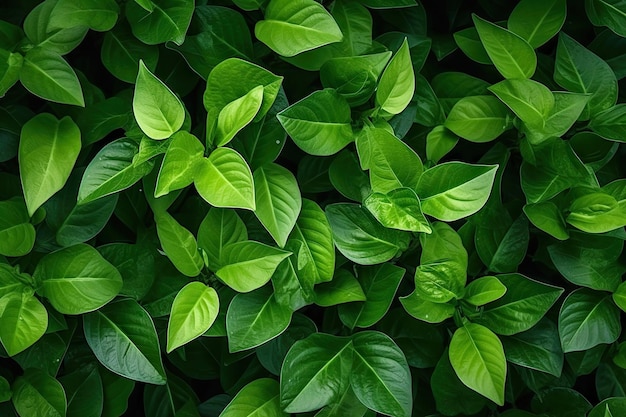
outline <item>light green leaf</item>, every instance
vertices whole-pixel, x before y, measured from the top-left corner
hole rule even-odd
[[[566,218],[566,222],[583,231],[589,233],[603,233],[620,228],[626,225],[626,207],[620,205],[616,199],[611,195],[605,192],[589,190],[572,201],[569,208],[569,213]]]
[[[411,374],[404,354],[391,338],[383,333],[372,331],[363,331],[352,336],[352,340],[354,353],[353,358],[353,369],[350,375],[350,384],[356,395],[362,403],[372,410],[388,415],[403,417],[411,417],[412,403]]]
[[[280,112],[277,117],[284,129],[290,136],[296,145],[306,152],[312,155],[325,156],[337,153],[353,140],[350,108],[346,100],[333,89],[325,89],[313,93]]]
[[[126,16],[134,34],[141,41],[149,45],[154,45],[172,41],[179,46],[185,41],[185,35],[190,24],[194,9],[195,1],[183,0],[151,0],[153,8],[149,10],[141,6],[135,1],[128,2],[126,9]]]
[[[84,107],[85,103],[82,88],[77,76],[72,68],[59,54],[43,47],[38,47],[28,51],[24,57],[23,65],[20,71],[20,80],[23,86],[33,94],[46,100],[59,103],[75,105]]]
[[[65,417],[67,409],[67,401],[65,392],[62,385],[53,377],[48,375],[39,369],[29,369],[21,376],[16,379],[13,386],[13,394],[12,401],[15,408],[21,417]]]
[[[51,15],[55,8],[57,2],[53,0],[42,2],[32,9],[25,18],[23,24],[24,32],[28,38],[35,46],[42,47],[49,51],[54,52],[60,55],[64,55],[75,49],[83,40],[89,29],[82,26],[66,29],[52,28],[50,23]]]
[[[409,237],[406,232],[384,228],[365,208],[355,204],[338,203],[328,205],[325,211],[331,227],[336,247],[342,254],[352,261],[362,265],[373,265],[390,260],[408,247]]]
[[[621,332],[620,317],[620,311],[612,301],[610,294],[595,291],[584,288],[579,288],[568,295],[559,312],[559,320],[558,324],[561,343],[564,352],[583,351],[604,343],[611,343],[617,340]]]
[[[246,226],[234,210],[224,209],[212,207],[201,222],[197,235],[198,246],[203,249],[208,261],[207,267],[212,271],[216,271],[220,264],[223,248],[229,244],[247,240],[248,236]]]
[[[268,282],[278,266],[283,260],[292,254],[289,252],[254,241],[243,241],[230,244],[223,248],[220,260],[220,268],[216,271],[216,275],[228,285],[236,291],[241,292],[248,292],[261,287]]]
[[[366,301],[366,296],[359,282],[352,273],[344,269],[340,269],[335,272],[332,281],[320,284],[315,287],[316,298],[315,303],[323,307],[329,307],[335,305],[347,303],[354,301]],[[626,299],[624,304],[626,307]]]
[[[463,300],[475,306],[481,306],[499,299],[506,293],[507,289],[505,285],[500,280],[494,276],[485,276],[480,278],[476,279],[469,283],[465,289],[465,293],[463,297]]]
[[[119,292],[122,287],[122,278],[118,270],[108,262],[91,246],[84,244],[79,244],[52,253],[47,255],[39,261],[33,275],[41,284],[41,288],[38,290],[41,295],[47,298],[55,309],[64,314],[81,314],[96,310],[111,301]]]
[[[289,415],[282,411],[280,405],[279,383],[271,378],[261,378],[253,381],[243,387],[220,414],[220,417],[252,417],[257,416],[286,417]]]
[[[546,119],[544,127],[526,125],[522,128],[531,144],[536,145],[541,143],[550,138],[563,136],[573,125],[578,119],[582,113],[590,98],[590,95],[565,92],[553,92],[554,102],[554,107]]]
[[[199,163],[195,176],[194,183],[199,195],[214,207],[241,208],[255,210],[256,206],[255,199],[255,186],[252,174],[248,165],[241,155],[232,149],[228,148],[217,148],[206,158]]]
[[[254,348],[280,335],[290,324],[292,313],[291,309],[278,303],[270,285],[251,292],[236,295],[229,305],[226,317],[226,323],[229,351],[232,353]]]
[[[113,28],[117,20],[119,12],[119,7],[114,0],[59,0],[52,11],[50,18],[50,28],[59,28],[63,29],[81,26],[85,26],[96,31],[108,31]]]
[[[417,319],[430,323],[439,323],[453,316],[456,308],[451,304],[443,303],[435,303],[424,298],[416,291],[404,297],[400,297],[400,301],[406,312]]]
[[[512,115],[505,105],[504,105],[494,96],[470,96],[461,98],[452,108],[443,126],[459,136],[472,142],[482,143],[494,140],[512,126]]]
[[[20,199],[0,201],[0,255],[14,257],[26,255],[33,249],[36,237],[35,227],[30,222],[30,218],[24,201]]]
[[[215,142],[216,146],[223,146],[232,140],[238,132],[252,121],[262,106],[264,86],[260,85],[250,90],[247,94],[229,103],[220,111],[217,122],[217,128]]]
[[[255,34],[258,39],[280,55],[288,57],[332,43],[341,41],[343,36],[336,22],[323,6],[313,0],[270,0],[264,13],[264,19],[255,24]]]
[[[540,47],[548,41],[561,30],[566,18],[566,11],[567,7],[566,0],[523,0],[518,3],[511,13],[508,20],[508,29],[525,39],[535,49]]]
[[[421,200],[423,212],[444,221],[452,221],[472,215],[483,207],[490,195],[498,165],[475,165],[459,162],[450,162],[437,165],[425,171],[420,178],[416,191]]]
[[[532,126],[544,127],[548,117],[554,107],[555,101],[553,94],[547,87],[535,81],[527,79],[509,79],[498,83],[488,88],[492,92],[502,101],[525,123]]]
[[[499,72],[506,78],[520,78],[522,79],[531,78],[535,72],[537,64],[537,58],[532,46],[526,40],[512,32],[475,15],[471,15],[481,40],[490,58]]]
[[[39,207],[64,186],[74,166],[81,148],[81,132],[71,118],[67,116],[59,120],[49,113],[41,113],[28,121],[22,128],[20,137],[19,156],[20,175],[29,216],[32,216]]]
[[[415,88],[415,78],[407,39],[405,39],[401,46],[386,67],[379,80],[376,92],[376,105],[386,114],[393,115],[401,113],[406,107],[412,99]]]
[[[151,138],[159,140],[168,138],[182,127],[185,117],[185,112],[183,104],[177,96],[160,80],[146,67],[142,60],[140,60],[138,73],[133,98],[133,112],[136,120],[139,126],[144,133]]]
[[[386,194],[378,193],[373,193],[364,201],[364,205],[383,226],[390,228],[401,230],[425,233],[431,233],[432,230],[422,211],[419,199],[413,190],[409,188],[399,188]]]
[[[321,333],[315,333],[306,338],[295,343],[286,355],[281,371],[280,384],[280,403],[283,410],[290,413],[313,411],[337,401],[348,387],[352,368],[353,356],[352,339],[345,337],[339,337]]]
[[[255,215],[272,236],[280,247],[284,247],[300,213],[302,202],[297,182],[292,173],[284,167],[271,163],[258,168],[254,173],[255,204],[256,206]]]
[[[167,329],[167,353],[171,352],[175,349],[188,343],[205,333],[211,326],[216,319],[219,308],[219,301],[217,293],[214,289],[200,282],[196,281],[188,284],[179,291],[173,303]]]
[[[565,222],[558,207],[552,201],[544,201],[544,202],[533,204],[528,204],[523,207],[523,211],[530,221],[538,228],[543,231],[560,240],[565,240],[569,238],[569,232],[567,231]]]
[[[48,326],[48,314],[45,307],[32,293],[31,288],[23,288],[22,291],[13,291],[5,295],[0,298],[0,320],[3,324],[0,327],[0,341],[9,356],[13,356],[23,351],[32,345],[43,336]]]
[[[196,239],[192,233],[177,222],[170,214],[165,211],[155,212],[155,218],[159,240],[164,251],[167,256],[180,272],[187,276],[194,277],[200,274],[204,265],[202,258],[198,250]]]
[[[426,140],[426,153],[427,159],[435,163],[436,163],[453,149],[458,142],[459,138],[450,130],[442,125],[440,125],[433,128],[428,134]]]
[[[157,179],[155,193],[155,199],[167,194],[172,191],[187,187],[194,181],[196,167],[202,159],[204,152],[204,147],[197,137],[185,131],[181,131],[174,134],[165,154]]]
[[[457,329],[451,339],[449,353],[450,361],[459,379],[468,387],[500,405],[504,405],[504,391],[507,368],[506,367],[506,360],[502,344],[497,336],[487,328],[481,325],[467,322],[461,327]]]

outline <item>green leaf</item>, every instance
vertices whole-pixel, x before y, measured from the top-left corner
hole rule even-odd
[[[258,39],[278,54],[286,57],[290,57],[315,48],[342,40],[343,36],[333,17],[327,12],[323,6],[312,0],[271,0],[264,12],[264,19],[255,24],[255,34]]]
[[[377,105],[384,114],[392,115],[401,113],[406,107],[412,99],[415,88],[415,78],[409,52],[408,40],[406,38],[401,46],[392,58],[382,74],[378,83],[375,100]]]
[[[296,179],[290,171],[278,164],[267,164],[257,169],[254,173],[255,207],[256,205],[255,215],[272,236],[277,244],[281,247],[285,246],[288,237],[294,227],[301,209],[302,201]]]
[[[346,100],[337,92],[333,89],[325,89],[313,93],[278,113],[277,117],[283,127],[298,147],[312,155],[325,156],[337,153],[353,140],[350,108]]]
[[[498,71],[506,78],[520,78],[522,79],[531,78],[535,72],[537,64],[537,58],[532,46],[526,40],[514,33],[495,24],[481,18],[475,15],[471,15],[479,35],[480,39],[484,46],[486,51]]]
[[[127,27],[118,25],[116,28],[107,32],[104,36],[100,57],[103,64],[109,72],[117,78],[128,83],[135,84],[140,66],[140,60],[143,60],[147,68],[153,71],[156,67],[159,56],[159,51],[157,47],[148,45],[140,41],[135,37]]]
[[[506,293],[507,289],[505,285],[500,280],[494,276],[485,276],[480,278],[476,279],[469,283],[465,289],[465,293],[463,297],[463,300],[475,306],[481,306],[500,299]]]
[[[443,125],[440,125],[435,127],[428,133],[426,141],[426,150],[427,160],[436,163],[447,154],[455,147],[459,140],[457,136]]]
[[[507,287],[506,293],[499,299],[485,306],[480,316],[474,320],[490,329],[498,334],[508,336],[525,331],[533,327],[547,312],[563,292],[562,288],[539,282],[528,278],[523,275],[514,273],[495,276]]]
[[[618,307],[624,311],[626,311],[626,285],[622,282],[614,291],[612,296],[613,300]]]
[[[544,201],[544,202],[532,204],[528,204],[523,207],[523,211],[528,218],[537,228],[560,240],[565,240],[569,238],[569,232],[567,231],[565,222],[558,207],[551,201]]]
[[[210,209],[201,223],[197,235],[198,247],[204,250],[208,263],[207,267],[214,272],[218,268],[224,247],[229,244],[247,240],[248,236],[246,227],[235,211],[226,209],[216,208],[215,207]]]
[[[451,340],[449,353],[450,361],[459,379],[468,387],[500,405],[504,405],[504,388],[506,376],[506,360],[502,344],[497,336],[484,326],[468,322],[456,330]]]
[[[49,254],[40,260],[33,275],[35,279],[41,282],[40,294],[48,299],[55,309],[64,314],[81,314],[96,310],[111,301],[119,292],[122,287],[122,278],[118,270],[101,256],[95,248],[85,244],[79,244]]]
[[[365,331],[353,335],[352,340],[354,353],[353,358],[353,369],[350,375],[350,384],[356,395],[362,403],[372,410],[388,415],[411,417],[412,405],[411,376],[405,356],[391,338],[383,333],[371,331]]]
[[[551,0],[547,1],[539,0],[523,0],[518,3],[511,13],[508,20],[508,29],[526,40],[534,49],[538,48],[544,44],[560,31],[565,21],[567,5],[565,0]]]
[[[481,64],[489,65],[493,64],[479,37],[478,32],[475,27],[470,27],[453,33],[454,40],[460,49],[472,60]]]
[[[554,106],[546,119],[543,127],[524,125],[523,129],[531,144],[536,145],[541,143],[553,137],[560,137],[570,130],[573,125],[581,115],[590,98],[590,95],[564,92],[553,92],[554,102]]]
[[[238,132],[252,121],[262,106],[264,86],[260,85],[250,90],[247,94],[229,103],[220,111],[217,122],[217,129],[215,142],[216,146],[223,146],[232,140]]]
[[[4,97],[7,91],[18,81],[21,68],[23,64],[23,56],[0,48],[0,97]]]
[[[340,269],[335,272],[332,281],[320,284],[315,287],[316,298],[315,303],[320,306],[327,307],[340,304],[349,303],[353,301],[366,301],[366,296],[359,282],[352,273],[344,269]]]
[[[23,65],[20,71],[20,81],[25,88],[33,94],[46,100],[59,103],[75,105],[84,107],[85,103],[83,96],[83,92],[77,76],[72,68],[59,54],[43,47],[40,47],[29,50],[24,57]]]
[[[220,413],[220,417],[238,417],[267,416],[286,417],[288,414],[282,411],[280,405],[279,385],[277,381],[267,378],[261,378],[251,382],[241,389],[233,399],[228,404],[224,410]]]
[[[87,167],[83,175],[78,194],[78,204],[85,204],[105,196],[113,194],[130,187],[142,178],[152,170],[154,162],[149,160],[135,164],[134,159],[140,150],[139,146],[136,141],[128,138],[123,138],[106,144],[92,160]]]
[[[194,277],[200,274],[204,265],[202,257],[199,252],[196,240],[193,234],[174,219],[170,214],[165,211],[155,213],[158,237],[164,252],[170,260],[180,272],[189,277]]]
[[[108,31],[112,29],[117,20],[119,12],[119,8],[115,0],[59,0],[52,11],[49,24],[51,28],[59,28],[63,29],[81,26],[85,26],[96,31]]]
[[[364,202],[365,206],[384,227],[408,231],[427,233],[431,233],[432,230],[422,211],[419,199],[413,190],[409,188],[399,188],[386,194],[378,193],[371,194]]]
[[[581,192],[578,197],[574,199],[570,205],[566,222],[583,231],[589,233],[603,233],[623,227],[626,223],[626,212],[624,207],[620,205],[614,197],[607,193],[591,189]]]
[[[16,379],[13,386],[13,394],[12,401],[15,408],[21,417],[62,417],[66,416],[67,406],[66,394],[61,384],[54,378],[37,369],[29,369],[21,376]]]
[[[489,271],[501,273],[515,272],[526,256],[530,237],[528,223],[525,216],[521,216],[513,221],[504,207],[491,208],[489,205],[477,218],[476,231],[474,241],[477,253],[482,261],[487,267]]]
[[[188,284],[179,291],[173,303],[171,313],[168,324],[167,341],[167,353],[171,352],[175,349],[186,344],[200,336],[208,330],[216,319],[219,308],[219,301],[217,293],[214,289],[196,281]]]
[[[100,362],[109,370],[132,380],[154,384],[165,384],[166,378],[161,357],[157,335],[153,322],[149,315],[136,301],[128,299],[120,299],[96,311],[86,314],[83,318],[84,333],[87,343]]]
[[[624,133],[626,130],[626,104],[618,104],[598,113],[594,116],[588,126],[596,133],[606,139],[620,142],[624,142]]]
[[[404,297],[400,297],[400,301],[406,312],[415,318],[430,323],[439,323],[453,316],[455,312],[455,308],[452,304],[442,303],[436,303],[428,300],[420,295],[418,291],[414,291],[414,292]]]
[[[20,175],[29,216],[32,216],[39,207],[64,186],[78,157],[81,147],[81,132],[72,119],[67,116],[59,120],[49,113],[41,113],[28,121],[22,128],[20,138],[19,155]]]
[[[373,412],[368,410],[366,406],[362,404],[354,392],[351,386],[334,402],[324,407],[319,412],[315,413],[315,417],[329,417],[338,416],[363,417]]]
[[[177,190],[186,187],[192,183],[194,179],[195,169],[199,161],[201,161],[204,153],[204,148],[198,139],[190,133],[183,131],[174,134],[166,152],[158,175],[155,192],[155,199],[167,194],[171,191]]]
[[[351,338],[333,336],[321,333],[316,333],[295,343],[286,355],[281,371],[280,384],[280,398],[281,408],[288,413],[312,411],[333,403],[344,393],[350,382],[350,375],[352,371],[353,353],[352,342]]]
[[[70,52],[74,49],[81,43],[88,31],[87,27],[80,26],[67,29],[52,28],[50,23],[51,19],[51,15],[57,5],[57,1],[44,1],[31,10],[26,17],[23,24],[24,32],[30,41],[36,46],[42,47],[49,51],[64,55]]]
[[[547,87],[535,81],[527,79],[509,79],[498,83],[488,88],[492,92],[502,101],[525,123],[532,126],[545,127],[546,121],[554,106],[555,102],[553,94]]]
[[[624,6],[623,0],[590,0],[585,2],[585,9],[592,24],[596,26],[606,26],[614,32],[622,37],[626,37],[626,12]]]
[[[24,200],[12,200],[0,201],[0,255],[14,257],[26,255],[33,249],[36,237],[35,227],[30,222],[30,218]]]
[[[483,207],[490,195],[498,165],[475,165],[459,162],[450,162],[437,165],[425,171],[420,178],[416,191],[421,200],[423,212],[444,221],[454,221],[472,215]]]
[[[432,87],[447,114],[451,108],[461,99],[465,97],[485,95],[488,95],[488,88],[490,84],[483,80],[461,72],[443,72],[436,75],[432,80]]]
[[[336,156],[330,166],[328,172],[329,178],[333,187],[343,195],[349,199],[360,202],[368,196],[371,192],[370,181],[367,174],[361,169],[358,159],[354,152],[346,150]]]
[[[232,353],[256,347],[281,334],[290,324],[292,312],[289,308],[277,303],[271,287],[267,286],[245,294],[239,294],[234,297],[229,306],[226,317],[226,323],[229,351]]]
[[[185,117],[185,112],[183,104],[177,96],[160,80],[146,67],[141,59],[139,65],[139,70],[136,81],[133,99],[133,112],[136,120],[139,126],[144,133],[151,138],[159,140],[168,138],[182,127]]]
[[[97,367],[90,368],[85,368],[63,375],[60,379],[68,399],[67,410],[69,415],[80,415],[86,417],[99,417],[102,415],[104,399],[103,385],[102,380]]]
[[[143,42],[149,45],[154,45],[172,41],[179,46],[184,42],[186,33],[189,26],[194,9],[194,1],[182,0],[151,0],[153,6],[153,10],[147,10],[139,5],[135,2],[128,2],[126,9],[126,16],[131,26],[134,35]]]
[[[600,112],[614,105],[616,101],[618,89],[615,74],[607,63],[565,33],[559,35],[554,73],[554,80],[562,87],[572,92],[592,94],[581,117],[582,120],[586,120]]]
[[[346,257],[356,263],[363,265],[372,265],[388,261],[396,256],[408,247],[409,236],[404,232],[385,228],[364,208],[356,204],[336,203],[327,206],[325,211],[331,227],[336,247]]]
[[[358,327],[366,328],[372,326],[382,319],[389,309],[402,279],[405,273],[405,269],[389,263],[368,267],[358,267],[356,270],[359,285],[365,295],[365,300],[362,302],[350,303],[340,305],[338,310],[339,316],[344,324],[351,329]]]
[[[4,377],[0,377],[0,402],[5,402],[10,400],[12,396],[12,392],[11,387],[8,381]]]
[[[241,208],[255,210],[256,206],[255,199],[255,186],[252,174],[248,165],[241,155],[232,149],[228,148],[217,148],[206,158],[199,162],[195,175],[194,183],[199,195],[214,207]]]
[[[603,343],[611,343],[618,339],[621,332],[620,317],[620,311],[612,302],[611,295],[582,288],[571,292],[564,302],[559,312],[559,334],[564,353],[586,350]]]
[[[462,98],[454,104],[443,126],[459,136],[472,142],[482,143],[491,141],[495,139],[511,127],[512,116],[508,109],[494,96],[470,96]]]
[[[220,268],[216,271],[216,275],[228,285],[236,291],[241,292],[248,292],[261,287],[269,281],[278,265],[292,253],[254,241],[243,241],[226,245],[223,249],[220,260]]]
[[[44,306],[32,293],[31,288],[25,288],[20,291],[14,291],[5,295],[0,298],[0,320],[3,324],[0,327],[0,341],[9,356],[13,356],[23,351],[32,345],[42,337],[48,326],[48,314]],[[14,388],[14,402],[16,394]]]

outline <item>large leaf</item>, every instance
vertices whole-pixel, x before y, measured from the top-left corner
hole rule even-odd
[[[279,264],[292,253],[254,241],[243,241],[234,243],[225,246],[222,251],[220,261],[220,268],[216,271],[216,275],[230,287],[239,292],[248,292],[261,287],[268,282]]]
[[[271,163],[257,169],[254,173],[255,207],[256,205],[255,215],[272,236],[280,247],[284,247],[288,237],[294,227],[301,210],[302,204],[299,187],[295,178],[289,170],[277,164]]]
[[[40,260],[33,275],[41,284],[40,294],[46,297],[56,310],[64,314],[81,314],[98,309],[113,299],[119,292],[122,287],[122,278],[118,270],[101,256],[95,248],[85,244],[78,244],[47,255]]]
[[[353,358],[352,342],[350,338],[333,336],[321,333],[316,333],[295,343],[286,356],[281,369],[280,388],[280,398],[281,408],[287,412],[303,412],[316,410],[337,400],[348,387],[351,375]]]
[[[612,301],[610,294],[593,291],[585,288],[580,288],[571,293],[565,300],[559,313],[559,335],[564,352],[583,351],[603,343],[613,343],[621,334],[620,311]]]
[[[504,405],[504,388],[506,376],[506,360],[502,344],[496,335],[484,326],[468,322],[456,330],[451,340],[449,353],[450,361],[458,377],[465,385],[500,405]]]
[[[331,227],[335,244],[341,253],[349,259],[361,265],[372,265],[388,261],[396,256],[408,247],[409,236],[404,232],[385,228],[363,207],[355,204],[343,203],[338,203],[326,206],[326,214]]]
[[[56,1],[46,1],[41,3],[31,10],[26,17],[23,24],[24,32],[30,41],[35,45],[60,55],[64,55],[72,51],[81,43],[88,31],[88,27],[80,26],[66,29],[54,28],[51,24],[51,17],[57,3]],[[22,36],[19,34],[16,44]]]
[[[478,143],[492,141],[511,127],[512,117],[508,109],[496,97],[479,95],[481,96],[470,96],[464,97],[454,104],[445,122],[445,127],[460,136],[470,141]]]
[[[502,101],[525,123],[531,126],[535,126],[544,127],[549,116],[555,104],[555,100],[551,91],[544,85],[532,80],[526,79],[509,79],[498,83],[488,88],[492,92]]]
[[[264,12],[264,19],[255,24],[255,34],[258,39],[280,55],[288,57],[328,44],[341,41],[343,36],[333,17],[318,3],[312,0],[271,0]]]
[[[234,297],[229,306],[226,317],[229,352],[236,352],[256,347],[281,334],[290,324],[292,312],[289,308],[277,303],[271,287],[267,286],[245,294],[239,294]]]
[[[230,148],[217,148],[206,158],[199,162],[194,181],[195,186],[201,196],[210,204],[216,207],[243,208],[252,210],[256,209],[255,196],[255,187],[252,174],[248,165],[240,154]]]
[[[525,39],[535,49],[543,45],[555,35],[559,32],[565,21],[566,15],[566,0],[523,0],[518,3],[511,13],[508,20],[508,29]]]
[[[353,141],[350,108],[346,100],[333,89],[325,89],[313,93],[278,113],[277,117],[284,129],[290,136],[296,145],[306,152],[313,155],[324,156],[335,154]]]
[[[13,394],[12,401],[15,408],[21,417],[65,417],[67,409],[67,400],[65,392],[62,385],[54,378],[37,369],[30,369],[15,380],[13,387]]]
[[[139,61],[139,70],[136,81],[133,99],[133,111],[136,121],[143,132],[152,139],[166,139],[179,130],[183,124],[185,117],[185,112],[183,104],[177,96],[160,80],[146,67],[142,60]]]
[[[394,115],[402,112],[412,99],[415,88],[415,78],[407,39],[405,39],[401,46],[388,64],[381,76],[377,86],[375,99],[377,105],[384,114]]]
[[[219,417],[242,417],[265,416],[286,417],[288,414],[282,411],[280,405],[279,385],[277,381],[267,378],[261,378],[253,381],[243,387],[221,413]]]
[[[585,9],[590,20],[595,26],[606,26],[614,32],[622,37],[626,37],[626,13],[623,0],[590,0],[585,2]]]
[[[189,26],[194,9],[194,1],[182,0],[151,0],[153,10],[147,10],[138,5],[136,1],[129,1],[126,10],[126,16],[131,26],[133,33],[138,39],[147,44],[152,45],[163,43],[167,41],[172,41],[180,46],[184,41],[186,32]]]
[[[421,198],[423,212],[444,221],[453,221],[473,214],[483,207],[490,195],[498,165],[475,165],[459,162],[449,162],[437,165],[425,171],[421,177],[417,186],[417,195]]]
[[[174,300],[168,324],[167,343],[167,351],[168,353],[200,336],[208,330],[216,319],[219,308],[219,301],[217,293],[214,289],[196,281],[188,284],[181,289]]]
[[[367,331],[355,334],[352,339],[354,353],[353,358],[353,369],[350,375],[350,384],[356,395],[362,403],[371,409],[384,414],[402,417],[411,417],[412,403],[411,378],[409,368],[403,353],[390,337],[380,332]]]
[[[164,252],[180,272],[187,276],[194,277],[199,275],[204,265],[202,258],[199,252],[196,240],[192,233],[177,222],[169,213],[163,211],[156,213],[155,217],[158,237]]]
[[[157,335],[153,322],[148,314],[135,300],[123,299],[114,302],[94,312],[86,314],[83,318],[83,324],[86,341],[98,359],[107,369],[132,380],[154,384],[165,384],[166,378],[161,357]]]
[[[0,342],[9,355],[13,356],[23,351],[32,345],[42,337],[48,326],[48,314],[43,304],[32,294],[32,290],[26,288],[21,291],[14,291],[1,297],[0,300],[0,319],[3,323],[0,327]]]

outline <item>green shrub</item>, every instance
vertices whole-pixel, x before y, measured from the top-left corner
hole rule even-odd
[[[409,0],[62,0],[22,0],[0,4],[0,248],[0,415],[27,417],[196,417],[295,416],[338,417],[391,416],[614,417],[626,415],[626,351],[620,312],[626,309],[624,246],[626,218],[626,97],[626,0],[423,1]]]

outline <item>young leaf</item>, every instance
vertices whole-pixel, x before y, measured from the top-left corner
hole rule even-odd
[[[45,416],[57,417],[66,415],[67,407],[67,401],[65,392],[62,385],[52,376],[48,375],[42,371],[37,369],[29,369],[21,376],[16,379],[13,386],[13,391],[12,402],[20,416],[26,417]]]
[[[9,356],[14,356],[31,346],[43,336],[48,326],[48,314],[44,305],[34,296],[29,288],[25,288],[21,291],[14,291],[5,295],[0,298],[0,319],[3,323],[0,327],[0,341]]]
[[[119,7],[114,0],[59,0],[52,11],[50,18],[50,27],[63,29],[81,26],[85,26],[97,31],[108,31],[113,28],[117,20],[119,11]]]
[[[497,277],[493,276],[484,276],[469,283],[465,289],[465,293],[463,297],[463,300],[475,306],[481,306],[499,299],[506,293],[507,289]]]
[[[343,36],[333,17],[327,12],[323,6],[312,0],[270,0],[264,14],[264,19],[257,22],[255,26],[255,34],[257,38],[278,54],[287,57],[291,57],[303,52],[328,44],[341,41]]]
[[[443,303],[436,303],[423,298],[416,290],[414,292],[404,297],[400,297],[400,302],[408,314],[419,320],[429,323],[439,323],[453,316],[456,308],[451,304]]]
[[[217,148],[206,158],[199,162],[194,181],[195,186],[200,196],[213,206],[219,207],[242,208],[252,210],[256,209],[255,196],[255,186],[250,168],[240,154],[230,148]]]
[[[383,114],[393,115],[401,113],[406,107],[412,99],[415,88],[415,78],[409,52],[408,40],[406,38],[401,46],[391,60],[380,77],[376,92],[376,105],[384,112]]]
[[[620,228],[626,225],[626,211],[624,207],[620,206],[617,200],[609,194],[604,192],[589,191],[578,197],[570,204],[569,211],[566,222],[583,231],[589,233],[603,233]]]
[[[291,320],[292,311],[287,307],[277,303],[271,287],[267,286],[251,292],[236,295],[230,303],[226,317],[226,323],[229,351],[232,353],[254,348],[278,336],[288,327]]]
[[[498,165],[473,165],[460,162],[450,162],[437,165],[425,171],[420,178],[416,191],[422,203],[423,212],[444,221],[452,221],[472,215],[483,207],[490,195]]]
[[[297,182],[292,173],[282,166],[275,164],[268,164],[254,171],[255,207],[256,205],[255,215],[272,236],[280,247],[284,247],[300,213],[302,202]]]
[[[264,89],[262,85],[255,87],[245,95],[229,103],[220,111],[217,122],[217,127],[215,143],[216,146],[223,146],[232,140],[239,131],[253,120],[260,109],[263,99],[263,93]]]
[[[420,202],[417,196],[413,190],[408,188],[399,188],[386,194],[378,193],[373,193],[364,201],[364,205],[381,224],[386,227],[401,230],[426,233],[431,233],[432,230],[422,211]]]
[[[133,98],[133,111],[136,121],[143,132],[148,136],[153,139],[159,140],[168,138],[182,127],[185,117],[185,112],[183,104],[180,100],[164,83],[151,73],[142,60],[140,60],[138,73]]]
[[[363,331],[352,336],[353,352],[353,369],[350,375],[350,384],[356,395],[362,403],[372,410],[388,415],[403,417],[411,416],[412,407],[411,378],[409,368],[404,355],[400,349],[389,336],[379,332],[371,331]]]
[[[527,79],[509,79],[498,83],[488,88],[492,92],[502,101],[525,123],[532,126],[544,127],[548,117],[554,107],[555,101],[553,94],[547,87],[535,81]]]
[[[155,212],[155,219],[157,227],[157,233],[163,250],[167,256],[180,272],[187,276],[192,277],[199,275],[204,265],[202,258],[199,252],[196,240],[192,233],[177,222],[170,214],[165,211]]]
[[[313,93],[278,113],[277,117],[283,127],[298,147],[312,155],[325,156],[337,153],[353,140],[350,107],[344,98],[333,89],[325,89]]]
[[[120,299],[96,311],[86,314],[83,318],[84,333],[87,343],[100,362],[108,369],[122,376],[137,381],[155,384],[164,384],[166,380],[165,372],[163,367],[156,330],[153,322],[149,315],[136,301],[128,299]]]
[[[30,217],[46,201],[64,186],[76,161],[81,148],[81,135],[78,126],[67,116],[60,120],[48,113],[41,113],[30,120],[23,126],[20,137],[19,157],[20,173],[24,195]]]
[[[186,131],[181,131],[174,134],[165,154],[157,179],[155,193],[155,199],[167,194],[172,191],[187,187],[194,181],[196,167],[201,160],[204,152],[204,147],[196,137]]]
[[[280,405],[279,385],[277,381],[269,378],[261,378],[253,381],[243,387],[221,413],[219,417],[251,417],[257,415],[263,415],[279,417],[286,417],[289,415],[282,411]]]
[[[479,143],[493,141],[505,131],[511,127],[512,121],[512,116],[508,109],[497,98],[490,96],[469,96],[460,99],[452,108],[445,121],[444,126],[451,131],[461,137],[470,141]]]
[[[569,232],[567,231],[565,222],[558,207],[552,201],[544,201],[544,202],[533,204],[528,204],[523,207],[523,211],[533,225],[534,225],[541,230],[560,240],[565,240],[569,238]]]
[[[122,287],[122,278],[118,270],[101,256],[95,248],[85,244],[78,244],[47,255],[39,261],[33,275],[41,284],[40,294],[48,299],[55,309],[64,314],[81,314],[96,310],[112,300],[119,292]]]
[[[498,71],[506,78],[520,78],[522,79],[531,78],[535,72],[537,64],[537,58],[532,46],[526,40],[512,32],[473,14],[472,17],[480,38],[490,58]]]
[[[581,115],[590,98],[590,95],[564,92],[553,92],[554,102],[554,106],[545,120],[543,127],[527,125],[523,126],[523,130],[532,145],[537,145],[553,137],[561,137],[571,128]]]
[[[241,292],[248,292],[261,287],[269,281],[278,266],[283,260],[292,254],[289,252],[254,241],[243,241],[230,244],[223,248],[220,263],[221,267],[216,271],[216,275],[228,285],[236,291]]]
[[[553,36],[559,32],[565,21],[567,4],[565,0],[523,0],[518,3],[511,13],[508,20],[508,29],[525,39],[534,49],[538,48],[550,40]]]
[[[167,339],[167,353],[171,352],[175,349],[186,344],[200,336],[208,330],[216,319],[219,308],[219,301],[217,293],[213,288],[207,286],[200,282],[196,281],[188,284],[179,291],[173,303],[171,313],[168,324]]]
[[[126,16],[134,34],[141,41],[149,45],[154,45],[171,41],[180,46],[184,42],[186,33],[189,26],[194,9],[194,3],[186,0],[151,0],[153,9],[149,10],[141,6],[135,1],[129,1],[126,10]]]
[[[497,336],[487,328],[481,325],[468,322],[456,330],[451,340],[449,353],[450,361],[458,377],[465,385],[500,405],[504,405],[504,388],[506,376],[506,360],[502,344]]]
[[[207,266],[211,271],[215,271],[219,267],[223,249],[229,244],[247,240],[248,236],[246,226],[235,211],[231,210],[218,208],[211,208],[201,223],[197,235],[198,247],[203,249],[209,262]]]

